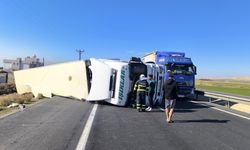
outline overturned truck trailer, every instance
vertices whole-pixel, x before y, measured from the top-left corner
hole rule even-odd
[[[89,101],[104,100],[109,103],[120,106],[125,106],[130,104],[135,97],[135,93],[133,92],[134,86],[140,75],[143,74],[147,76],[152,73],[154,79],[156,82],[154,101],[158,100],[163,98],[163,93],[162,91],[164,79],[163,76],[165,72],[164,66],[159,65],[151,63],[144,63],[138,58],[132,58],[129,62],[117,60],[101,59],[95,59],[90,59],[90,64],[89,68],[91,73],[91,82],[90,91],[87,100]]]
[[[90,58],[90,60],[65,63],[30,69],[19,71],[14,72],[17,90],[19,94],[31,92],[37,97],[39,93],[46,97],[51,97],[55,95],[78,98],[79,99],[84,99],[88,101],[105,101],[112,104],[120,106],[125,106],[130,104],[132,100],[135,96],[133,92],[133,88],[135,83],[139,78],[142,73],[146,76],[149,74],[153,74],[156,85],[155,99],[161,99],[162,97],[163,76],[165,72],[164,67],[159,65],[153,64],[146,64],[140,61],[140,59],[134,58],[128,62],[117,60],[100,59]]]
[[[54,95],[69,97],[73,97],[79,99],[87,99],[89,86],[88,81],[86,63],[83,61],[77,61],[75,62],[63,63],[30,69],[22,70],[14,72],[15,80],[17,91],[20,94],[32,92],[36,98],[40,94],[46,97],[51,97]]]

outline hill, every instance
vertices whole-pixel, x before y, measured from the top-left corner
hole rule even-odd
[[[241,81],[246,81],[250,82],[250,76],[247,76],[243,77],[237,77],[231,78],[232,80]]]

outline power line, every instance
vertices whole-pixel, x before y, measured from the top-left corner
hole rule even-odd
[[[77,50],[75,51],[79,53],[79,60],[81,60],[81,57],[84,52],[84,50],[79,49],[75,49]]]

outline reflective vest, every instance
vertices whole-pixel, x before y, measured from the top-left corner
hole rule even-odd
[[[134,91],[141,92],[147,92],[148,90],[149,85],[148,84],[147,80],[139,80],[135,83],[134,87]]]

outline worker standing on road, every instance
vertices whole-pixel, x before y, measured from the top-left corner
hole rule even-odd
[[[146,105],[145,106],[146,95],[148,91],[148,84],[147,79],[143,73],[142,75],[141,73],[140,78],[135,84],[134,88],[134,92],[138,93],[137,94],[136,99],[136,107],[139,112],[144,111],[145,111]]]
[[[172,73],[169,73],[168,79],[169,80],[165,81],[164,86],[165,104],[165,109],[166,117],[166,121],[169,123],[173,123],[172,116],[173,118],[173,113],[176,101],[177,95],[177,84]]]
[[[149,89],[148,94],[148,103],[147,101],[148,108],[147,106],[146,111],[151,111],[153,107],[153,98],[155,91],[155,81],[153,80],[153,76],[154,75],[150,74],[149,73],[148,78]]]

